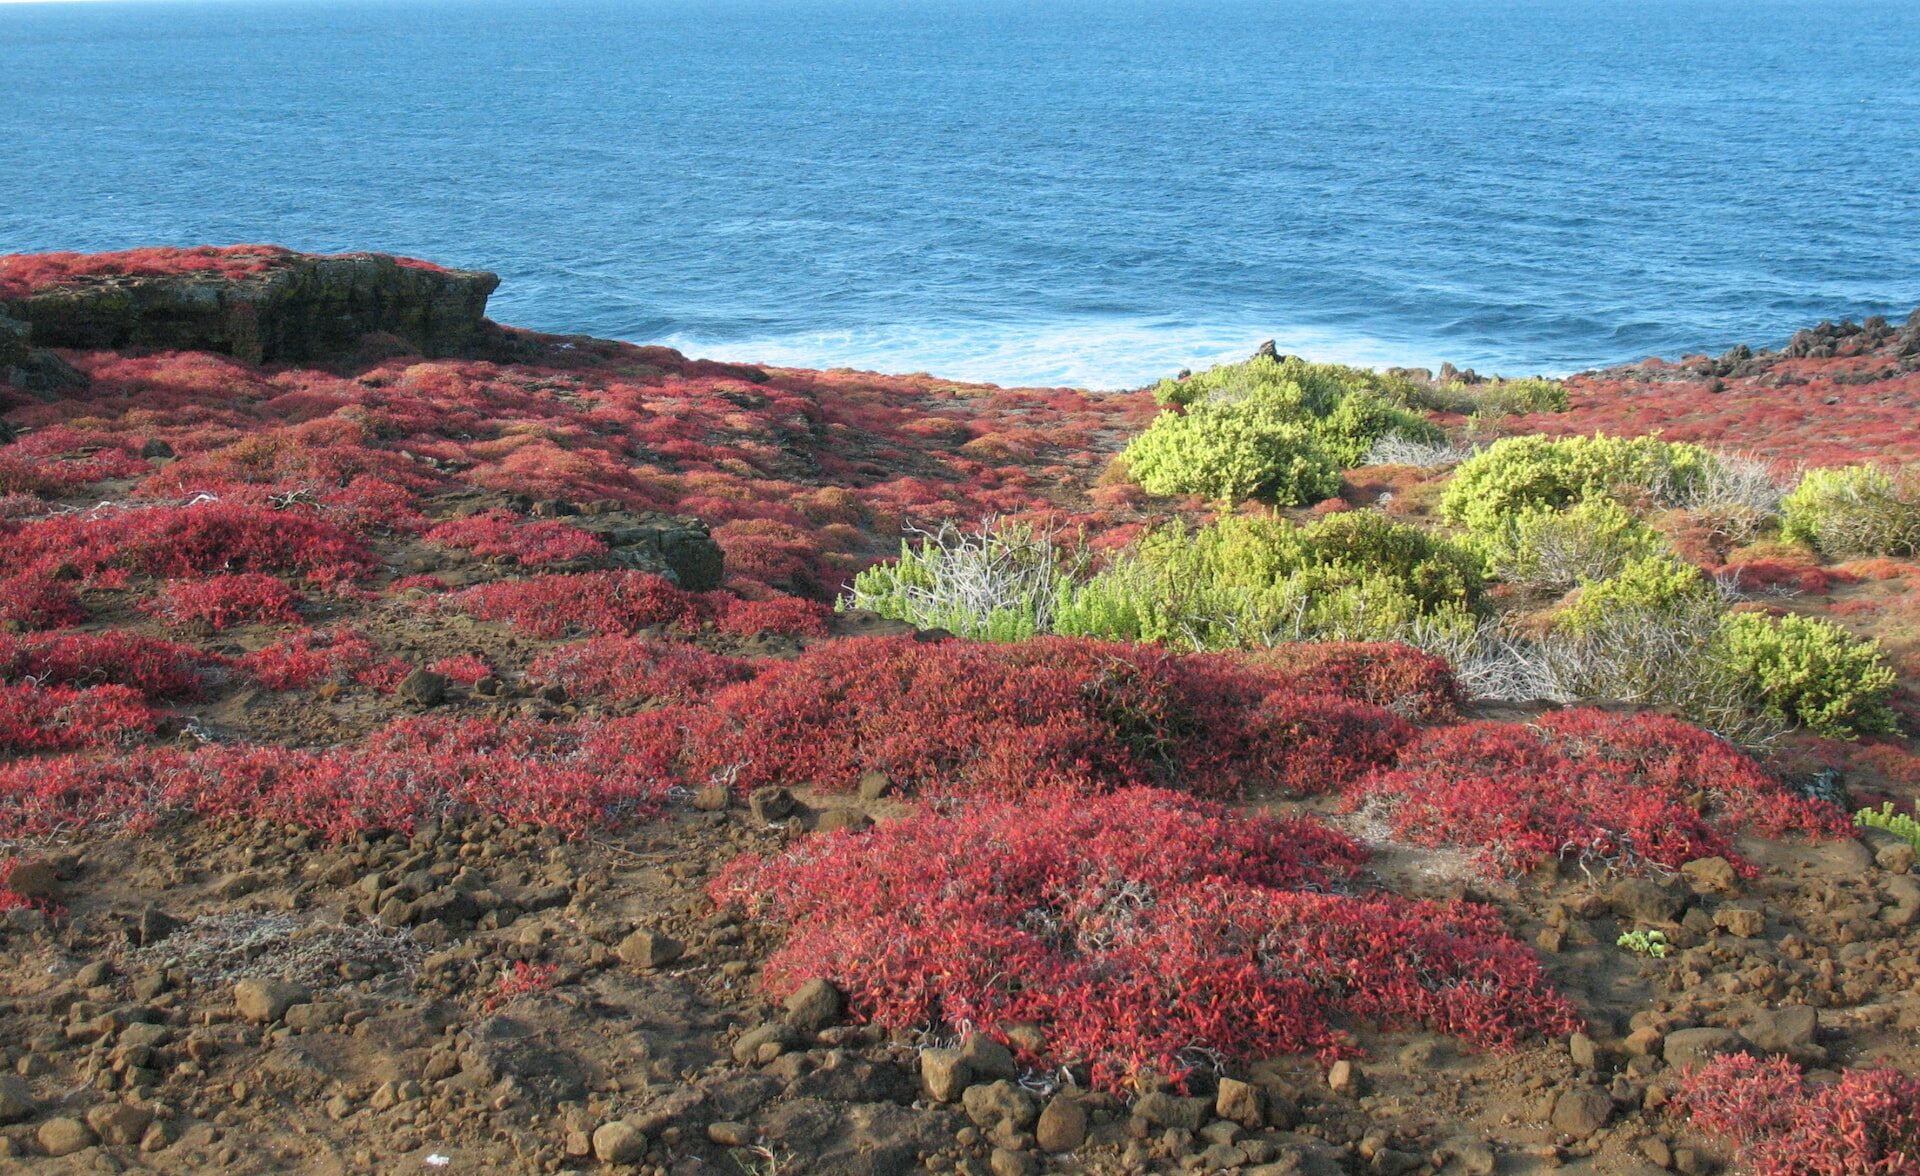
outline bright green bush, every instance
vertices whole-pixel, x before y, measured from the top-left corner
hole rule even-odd
[[[1057,631],[1072,635],[1176,642],[1198,648],[1250,647],[1304,639],[1385,640],[1402,636],[1417,620],[1437,625],[1469,625],[1482,588],[1476,556],[1455,544],[1374,512],[1347,512],[1299,528],[1279,516],[1229,516],[1196,530],[1177,524],[1152,533],[1062,600],[1056,615]]]
[[[1831,557],[1880,555],[1910,557],[1920,553],[1920,471],[1908,470],[1892,473],[1870,464],[1847,467],[1811,469],[1783,502],[1782,536],[1790,541],[1805,542]]]
[[[1364,464],[1368,453],[1381,438],[1391,434],[1411,442],[1433,444],[1446,440],[1445,432],[1425,418],[1393,403],[1372,390],[1348,394],[1314,426],[1322,445],[1344,470]]]
[[[1575,632],[1592,630],[1609,622],[1617,613],[1645,613],[1664,614],[1715,602],[1715,588],[1697,568],[1666,554],[1630,559],[1613,577],[1584,584],[1577,600],[1559,615],[1560,624]]]
[[[1563,591],[1581,583],[1605,580],[1620,574],[1629,562],[1658,555],[1668,550],[1665,541],[1652,528],[1611,498],[1601,497],[1581,501],[1562,511],[1536,505],[1507,517],[1495,532],[1485,537],[1483,547],[1491,574],[1508,583],[1536,590]]]
[[[1147,492],[1159,495],[1196,495],[1227,504],[1258,498],[1286,506],[1317,501],[1338,493],[1341,469],[1311,429],[1263,395],[1238,400],[1195,404],[1184,412],[1165,412],[1127,446],[1123,457],[1133,477]]]
[[[1339,470],[1361,464],[1374,444],[1388,434],[1420,442],[1442,442],[1444,433],[1406,405],[1412,386],[1408,381],[1355,368],[1260,356],[1240,364],[1222,365],[1178,381],[1162,381],[1155,393],[1160,403],[1172,406],[1128,447],[1124,460],[1140,485],[1155,494],[1195,494],[1230,503],[1261,497],[1283,506],[1315,501],[1337,492]]]
[[[1897,675],[1885,663],[1877,642],[1859,640],[1826,620],[1793,615],[1775,618],[1753,612],[1728,615],[1721,629],[1720,646],[1733,671],[1752,684],[1763,706],[1775,715],[1822,735],[1837,737],[1894,731],[1895,719],[1887,703],[1897,683]]]
[[[1587,499],[1629,490],[1659,498],[1677,498],[1697,482],[1713,459],[1705,449],[1686,443],[1668,443],[1656,437],[1619,438],[1596,434],[1590,437],[1549,438],[1537,435],[1501,439],[1461,464],[1443,492],[1440,509],[1447,518],[1477,531],[1495,532],[1507,519],[1531,508],[1559,509]]]

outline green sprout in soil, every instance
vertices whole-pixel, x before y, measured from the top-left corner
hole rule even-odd
[[[1616,940],[1616,945],[1637,953],[1656,959],[1664,959],[1673,948],[1661,930],[1625,932]]]

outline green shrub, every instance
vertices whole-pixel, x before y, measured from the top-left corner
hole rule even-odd
[[[1483,544],[1491,574],[1508,583],[1536,590],[1564,591],[1578,584],[1606,580],[1619,574],[1629,562],[1658,555],[1666,550],[1665,541],[1646,524],[1614,500],[1604,497],[1585,500],[1563,510],[1535,506],[1509,516]]]
[[[1125,464],[1139,484],[1154,494],[1194,494],[1229,503],[1262,497],[1284,506],[1315,501],[1337,492],[1339,470],[1362,464],[1373,445],[1388,434],[1427,444],[1444,441],[1444,433],[1406,405],[1413,387],[1408,381],[1354,368],[1261,356],[1240,364],[1222,365],[1178,381],[1162,381],[1155,397],[1173,410],[1162,414],[1125,450]]]
[[[1056,614],[1057,631],[1071,635],[1176,642],[1198,648],[1256,647],[1303,639],[1386,640],[1402,637],[1417,620],[1440,626],[1470,624],[1482,588],[1476,556],[1449,541],[1370,511],[1332,515],[1303,529],[1277,516],[1227,516],[1196,530],[1177,524],[1150,534],[1064,598]]]
[[[1870,464],[1847,467],[1811,469],[1783,502],[1782,535],[1790,541],[1806,542],[1830,557],[1879,555],[1909,557],[1920,554],[1920,472],[1909,469],[1891,473]]]
[[[1584,584],[1577,600],[1559,615],[1559,623],[1574,632],[1592,630],[1610,621],[1617,613],[1670,613],[1703,605],[1719,607],[1714,587],[1698,568],[1667,555],[1661,554],[1629,559],[1613,577]]]
[[[1720,646],[1733,671],[1751,684],[1764,708],[1777,716],[1819,734],[1842,738],[1862,733],[1888,733],[1896,727],[1888,701],[1898,681],[1895,672],[1885,664],[1877,642],[1859,640],[1826,620],[1793,615],[1776,618],[1754,613],[1728,615],[1722,626]]]
[[[1283,506],[1314,502],[1338,493],[1341,469],[1308,426],[1293,419],[1263,395],[1235,401],[1199,403],[1182,412],[1165,412],[1128,445],[1123,455],[1127,468],[1142,487],[1155,495],[1196,495],[1229,504],[1261,497]]]
[[[1364,464],[1368,453],[1381,438],[1392,435],[1413,443],[1436,444],[1446,441],[1445,431],[1419,415],[1390,402],[1374,391],[1363,391],[1349,394],[1315,425],[1315,431],[1325,449],[1345,469]]]
[[[1485,416],[1523,415],[1540,412],[1567,412],[1570,406],[1568,394],[1562,382],[1536,377],[1492,381],[1473,387],[1473,395],[1477,402],[1476,415]]]
[[[1704,449],[1690,444],[1665,442],[1656,437],[1620,438],[1596,434],[1590,437],[1549,438],[1537,435],[1501,439],[1461,464],[1444,490],[1440,509],[1447,518],[1477,531],[1493,532],[1512,516],[1534,508],[1560,509],[1587,499],[1632,490],[1659,498],[1676,498],[1686,493],[1713,459]]]
[[[1478,601],[1484,586],[1480,559],[1464,546],[1420,527],[1395,521],[1376,509],[1331,514],[1306,529],[1304,536],[1310,561],[1321,567],[1343,569],[1348,573],[1389,579],[1427,610],[1451,604],[1470,607]]]

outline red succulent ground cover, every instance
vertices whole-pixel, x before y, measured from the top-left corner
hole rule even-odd
[[[301,630],[237,659],[238,667],[271,690],[300,690],[327,682],[355,682],[383,691],[393,689],[409,670],[405,662],[383,655],[378,646],[349,627],[336,627],[328,630]]]
[[[99,746],[131,741],[153,730],[158,719],[139,692],[124,686],[109,685],[81,688],[22,683],[0,686],[0,752],[46,751]]]
[[[557,647],[537,657],[527,672],[532,681],[562,687],[570,697],[596,697],[619,703],[646,702],[686,703],[710,696],[726,686],[752,678],[755,672],[752,662],[707,652],[687,645],[616,636],[605,636]]]
[[[535,568],[604,554],[606,546],[602,538],[565,523],[526,521],[506,511],[495,511],[444,522],[426,531],[422,537],[429,542],[467,551],[486,559],[508,559],[522,567]]]
[[[1383,707],[1420,724],[1455,720],[1463,698],[1451,668],[1446,659],[1398,642],[1304,642],[1281,645],[1249,656],[1250,664],[1287,675],[1297,690],[1334,695]]]
[[[1684,1077],[1675,1101],[1691,1114],[1694,1124],[1737,1141],[1743,1166],[1755,1176],[1920,1176],[1920,1078],[1883,1068],[1848,1070],[1833,1082],[1816,1085],[1806,1081],[1800,1066],[1787,1059],[1734,1054],[1722,1057]]]
[[[44,288],[69,285],[95,278],[130,275],[157,276],[196,274],[233,278],[252,276],[288,264],[299,256],[289,249],[267,245],[237,245],[233,246],[158,247],[92,254],[64,252],[0,256],[0,299],[22,298]]]
[[[1038,1024],[1046,1038],[1044,1057],[1023,1049],[1023,1061],[1048,1068],[1070,1065],[1096,1087],[1121,1089],[1149,1070],[1180,1081],[1198,1065],[1294,1053],[1352,1053],[1337,1025],[1350,1019],[1432,1027],[1486,1047],[1510,1047],[1529,1035],[1565,1033],[1578,1023],[1570,1006],[1552,992],[1533,953],[1505,935],[1492,911],[1469,904],[1437,904],[1328,891],[1348,883],[1366,855],[1355,842],[1313,820],[1242,816],[1220,806],[1153,789],[1127,789],[1097,799],[1060,795],[1034,803],[986,802],[942,812],[930,807],[870,831],[814,837],[781,857],[737,859],[711,886],[713,897],[786,925],[789,938],[769,962],[762,980],[776,998],[814,977],[829,977],[848,994],[855,1013],[890,1030],[947,1033],[969,1027],[995,1034],[1015,1023]]]
[[[111,684],[133,688],[149,700],[198,697],[209,670],[224,660],[188,645],[117,631],[101,632],[69,632],[16,636],[0,631],[0,682],[30,681],[40,685],[94,686]]]
[[[373,566],[372,554],[360,538],[308,508],[280,510],[237,502],[202,500],[183,505],[100,510],[83,514],[65,514],[0,524],[0,574],[25,574],[64,570],[101,586],[123,586],[133,574],[160,577],[185,577],[244,572],[301,573],[320,585],[338,583],[364,576]]]
[[[1506,434],[1590,435],[1597,430],[1613,435],[1632,436],[1658,432],[1669,440],[1693,442],[1770,457],[1785,465],[1842,465],[1865,460],[1905,463],[1920,460],[1920,372],[1901,370],[1876,357],[1782,359],[1762,375],[1718,380],[1670,365],[1654,363],[1573,377],[1567,383],[1571,411],[1506,418],[1498,426]]]
[[[797,781],[828,791],[851,791],[864,772],[882,771],[901,789],[950,795],[1011,795],[1048,787],[1095,789],[1132,784],[1168,783],[1202,796],[1234,796],[1252,787],[1301,794],[1326,791],[1388,761],[1413,732],[1407,723],[1383,708],[1338,697],[1295,693],[1288,680],[1220,655],[1176,655],[1153,646],[1045,637],[1007,645],[879,637],[841,640],[817,646],[707,700],[694,717],[688,752],[691,773],[731,777],[743,788]]]
[[[1791,793],[1742,752],[1698,727],[1656,714],[1617,715],[1583,707],[1545,714],[1534,724],[1478,722],[1430,731],[1402,753],[1397,765],[1361,781],[1345,798],[1347,809],[1384,811],[1396,836],[1418,845],[1472,847],[1490,872],[1519,873],[1560,858],[1636,869],[1648,864],[1673,870],[1693,858],[1719,855],[1740,862],[1732,847],[1732,832],[1742,828],[1770,836],[1843,834],[1847,823],[1838,808]]]
[[[261,572],[215,575],[202,580],[172,581],[155,598],[142,602],[141,609],[176,626],[202,625],[216,633],[235,625],[300,621],[301,595],[279,579]]]
[[[171,813],[284,823],[338,839],[374,830],[409,832],[422,821],[459,812],[480,812],[578,835],[618,825],[652,809],[670,783],[653,729],[643,720],[588,726],[512,721],[412,719],[389,724],[358,743],[319,751],[248,745],[209,745],[185,751],[147,747],[114,756],[71,755],[26,759],[0,767],[0,838],[40,837],[81,827],[144,829]]]

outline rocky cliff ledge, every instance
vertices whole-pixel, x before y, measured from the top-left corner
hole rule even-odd
[[[116,265],[14,275],[0,272],[0,320],[10,318],[26,325],[25,339],[17,329],[0,330],[0,364],[28,342],[39,348],[197,350],[226,353],[251,363],[316,361],[348,353],[368,334],[387,334],[428,358],[458,355],[474,350],[481,338],[487,301],[500,279],[490,272],[447,269],[380,254],[309,255],[259,246],[226,250],[150,250],[121,255],[94,255],[127,259]]]

